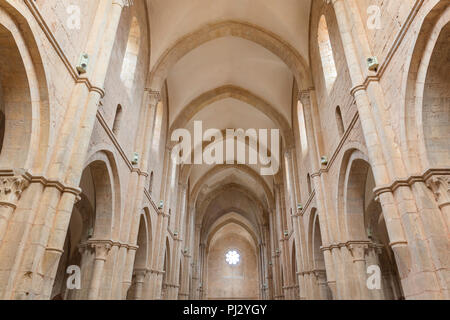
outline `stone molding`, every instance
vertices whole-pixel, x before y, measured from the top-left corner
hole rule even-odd
[[[350,94],[355,98],[357,91],[366,91],[371,82],[379,82],[383,76],[394,57],[397,51],[410,28],[425,0],[416,0],[416,1],[411,11],[404,24],[402,24],[401,28],[389,50],[384,61],[380,65],[375,75],[366,76],[366,77],[363,83],[352,88]]]
[[[322,275],[322,277],[327,274],[325,269],[313,269],[313,270],[298,272],[297,273],[298,276],[313,275],[317,278],[319,279]]]
[[[378,197],[382,194],[387,193],[394,193],[398,188],[403,187],[410,187],[416,183],[424,183],[434,192],[437,199],[442,198],[441,196],[448,196],[448,183],[450,176],[450,168],[447,169],[431,168],[426,170],[423,174],[412,175],[406,178],[402,179],[397,179],[389,185],[377,187],[374,191],[375,196]],[[447,184],[447,195],[445,195],[441,186],[445,185],[445,180]]]
[[[148,88],[145,88],[144,91],[147,92],[147,93],[149,97],[150,103],[152,106],[156,106],[158,103],[162,101],[162,96],[160,91],[156,91]]]
[[[165,273],[165,271],[153,269],[149,269],[149,271],[151,274],[155,274],[159,276],[162,275],[166,274]]]
[[[0,170],[0,203],[9,204],[15,207],[16,203],[15,202],[19,200],[22,193],[30,184],[37,183],[41,184],[44,187],[56,188],[62,193],[72,193],[78,199],[82,191],[80,188],[66,185],[60,181],[49,179],[43,176],[36,176],[27,171],[23,170],[3,169],[5,170]]]
[[[148,190],[145,187],[144,189],[144,193],[150,203],[150,205],[154,208],[155,212],[159,215],[161,215],[163,214],[162,210],[158,209],[158,207],[154,201]]]
[[[99,123],[102,127],[107,135],[108,136],[115,147],[119,154],[123,159],[128,168],[129,168],[130,172],[135,172],[139,175],[142,176],[147,177],[150,175],[146,172],[144,172],[138,168],[133,166],[130,160],[127,156],[111,129],[108,125],[102,114],[98,111],[96,116]]]
[[[80,244],[79,247],[80,250],[90,249],[94,249],[99,246],[103,246],[106,248],[112,249],[113,247],[124,248],[131,250],[138,251],[136,250],[140,247],[139,246],[111,240],[100,240],[92,239],[94,240],[89,240],[84,243]]]
[[[379,253],[384,247],[383,245],[374,243],[370,241],[364,240],[360,240],[362,241],[350,241],[338,243],[331,244],[327,246],[322,246],[320,249],[321,252],[328,251],[332,251],[335,249],[347,248],[352,254],[353,255],[358,253],[357,250],[364,248],[365,250],[374,249]],[[397,243],[391,243],[390,245],[391,247],[396,244],[399,244]]]
[[[140,268],[138,269],[134,269],[133,271],[133,275],[139,277],[145,277],[149,271],[149,269],[145,268]]]
[[[316,194],[315,190],[312,190],[307,201],[304,206],[303,209],[299,210],[297,210],[297,214],[291,216],[295,218],[304,216],[305,213],[308,212],[310,206],[314,199]]]

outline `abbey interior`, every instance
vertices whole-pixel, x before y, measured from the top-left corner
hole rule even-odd
[[[354,300],[449,299],[450,135],[450,0],[0,0],[0,299],[7,300]],[[231,129],[247,131],[241,143],[247,151],[266,152],[261,161],[236,160],[227,151],[225,162],[215,157],[237,137],[225,135]],[[188,153],[216,155],[189,161],[176,161],[174,154],[182,140],[191,144]],[[192,135],[192,142],[177,136],[179,128]],[[268,158],[275,169],[267,175]]]

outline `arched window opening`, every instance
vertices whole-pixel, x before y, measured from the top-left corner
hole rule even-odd
[[[331,90],[337,77],[337,72],[335,63],[330,39],[326,20],[323,14],[319,21],[318,36],[318,43],[326,85],[328,92]]]
[[[302,154],[304,156],[307,154],[308,150],[308,140],[306,130],[306,124],[304,114],[304,107],[303,105],[299,100],[297,106],[298,121],[299,129]]]
[[[0,154],[1,152],[3,147],[3,143],[5,132],[5,115],[3,111],[1,109],[0,112]]]
[[[310,174],[307,175],[307,180],[308,194],[310,195],[312,192],[312,187]]]
[[[121,124],[122,118],[123,109],[121,105],[118,105],[116,111],[115,117],[113,125],[113,130],[112,128],[113,133],[117,136],[119,132]]]
[[[162,126],[163,110],[163,106],[161,102],[157,105],[155,124],[154,125],[154,132],[153,136],[152,149],[153,155],[157,155],[159,152],[160,142],[161,138]]]
[[[344,135],[345,131],[344,123],[343,120],[341,110],[339,106],[337,106],[336,111],[335,113],[337,126],[339,134],[342,137]]]
[[[31,50],[31,48],[21,48],[26,44],[15,40],[19,40],[16,36],[15,31],[9,30],[9,26],[0,24],[0,46],[2,54],[0,56],[0,144],[1,150],[0,163],[0,167],[5,168],[20,168],[25,166],[30,154],[35,146],[31,146],[32,137],[34,136],[39,140],[33,141],[38,142],[48,134],[40,131],[44,129],[48,124],[45,119],[38,119],[44,115],[42,111],[47,108],[38,103],[43,96],[39,97],[39,94],[42,88],[31,88],[36,85],[38,80],[35,76],[41,77],[34,73],[38,68],[32,66],[34,59],[25,54],[25,50]],[[42,136],[36,137],[37,132],[33,129],[35,124]],[[36,105],[36,110],[32,105]],[[21,35],[17,34],[20,39]]]
[[[225,257],[227,264],[229,264],[231,266],[235,266],[239,264],[241,260],[241,257],[238,251],[236,250],[230,250],[226,253]]]
[[[149,186],[149,187],[148,191],[150,195],[152,195],[153,185],[154,176],[154,172],[152,171],[150,175]]]
[[[141,34],[139,24],[137,18],[133,17],[128,38],[128,41],[123,62],[122,67],[121,75],[121,79],[125,86],[128,91],[132,89],[134,81],[140,47],[140,38]]]

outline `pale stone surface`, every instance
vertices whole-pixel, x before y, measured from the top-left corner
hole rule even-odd
[[[232,0],[208,1],[146,0],[139,1],[43,0],[0,0],[0,299],[324,299],[449,299],[450,151],[450,6],[447,0],[370,1],[366,0]],[[261,164],[176,164],[169,154],[176,143],[170,140],[174,130],[185,128],[194,135],[194,121],[203,121],[203,129],[279,129],[281,138],[280,169],[274,176],[260,176]],[[80,268],[79,289],[68,287],[68,267]],[[227,250],[239,250],[242,262],[235,266],[225,264]],[[87,72],[80,75],[76,69],[82,53],[90,55]],[[371,288],[367,281],[374,269],[379,270],[381,288]],[[365,61],[374,55],[379,61],[378,70],[369,70]],[[225,138],[201,143],[205,149],[229,141]]]

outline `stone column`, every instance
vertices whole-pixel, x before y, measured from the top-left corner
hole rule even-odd
[[[260,260],[259,258],[260,270],[260,293],[261,291],[260,298],[261,300],[265,300],[268,299],[268,283],[267,264],[266,251],[266,247],[265,243],[262,242],[258,244],[259,254]],[[266,227],[262,226],[261,226],[260,230],[262,230]]]
[[[145,280],[147,274],[147,270],[143,269],[144,270],[135,270],[134,275],[135,279],[134,286],[135,284],[134,293],[134,299],[137,300],[142,300],[143,298],[143,291]]]
[[[324,248],[320,250],[323,252],[326,269],[327,284],[329,289],[330,289],[332,297],[329,297],[334,300],[337,299],[337,287],[335,274],[334,269],[332,253],[330,248]],[[334,277],[330,278],[330,274],[334,275],[332,276]],[[329,271],[331,270],[332,272]]]
[[[92,274],[88,295],[88,300],[94,300],[98,299],[99,292],[102,280],[103,271],[104,267],[108,254],[109,250],[111,249],[111,245],[107,243],[94,242],[90,245],[94,248],[95,252],[94,264]]]
[[[191,291],[193,296],[191,297],[195,300],[199,300],[198,292],[199,293],[198,289],[200,285],[200,266],[201,262],[200,251],[200,240],[201,228],[201,224],[195,224],[193,221],[194,227],[193,239],[192,246],[193,250],[192,273],[192,286]],[[194,216],[193,219],[195,221]]]
[[[140,154],[141,160],[139,163],[141,173],[137,173],[133,172],[133,176],[129,184],[128,194],[125,211],[125,216],[121,230],[121,237],[127,239],[129,243],[136,244],[140,221],[140,215],[136,213],[140,212],[144,196],[144,192],[146,185],[148,173],[143,173],[149,171],[149,159],[151,147],[151,143],[148,143],[151,139],[153,128],[153,124],[158,103],[160,103],[161,97],[159,92],[149,91],[145,91],[143,104],[144,112],[142,112],[145,119],[141,125],[144,128],[139,128],[138,136],[136,140],[138,141],[135,146],[135,150]],[[132,272],[132,268],[126,271],[124,278],[131,280]]]
[[[300,203],[299,199],[299,195],[296,194],[294,166],[295,167],[294,161],[295,157],[295,148],[289,149],[285,153],[287,177],[287,183],[292,193],[290,196],[290,206],[292,210],[291,220],[295,239],[296,251],[296,257],[295,257],[298,270],[296,271],[304,272],[307,264],[305,252],[307,252],[306,243],[307,243],[304,232],[304,228],[302,212],[297,212],[297,204]],[[305,296],[306,292],[305,284],[303,282],[303,276],[298,276],[297,273],[292,275],[292,284],[295,285],[295,278],[297,278],[299,282],[299,289],[295,288],[298,292],[297,296],[301,299],[302,296]]]
[[[368,249],[369,244],[364,242],[358,243],[350,243],[348,247],[352,255],[353,259],[353,269],[355,273],[354,276],[358,284],[359,290],[359,299],[364,300],[368,300],[370,297],[367,285],[367,276],[366,261],[365,257]]]
[[[207,276],[205,273],[205,264],[207,263],[206,258],[206,245],[203,243],[201,243],[199,253],[200,251],[199,272],[199,289],[198,287],[199,293],[199,300],[203,300],[205,297],[204,298],[205,283],[207,280]]]
[[[285,298],[283,290],[283,279],[281,273],[282,268],[280,260],[280,254],[282,254],[278,251],[275,251],[274,256],[273,254],[274,272],[276,280],[275,295],[275,300],[282,300]],[[280,249],[275,249],[278,250]]]
[[[330,299],[328,291],[329,289],[327,281],[326,270],[314,270],[314,272],[319,289],[319,295],[321,300],[328,300]]]
[[[319,216],[319,220],[323,246],[329,246],[335,239],[332,230],[338,230],[337,224],[334,218],[334,212],[333,205],[330,205],[330,199],[326,196],[325,191],[328,184],[325,175],[318,174],[320,169],[319,162],[320,157],[318,143],[318,138],[315,132],[316,127],[313,114],[313,110],[317,104],[315,99],[315,90],[312,88],[308,90],[299,91],[299,99],[303,106],[308,140],[310,144],[310,149],[308,153],[311,165],[315,173],[311,174],[311,178],[314,185],[314,189]],[[335,267],[331,253],[331,251],[324,252],[324,257],[326,269],[326,277],[334,298],[336,296],[336,278]]]
[[[115,286],[115,293],[113,293],[112,299],[126,299],[129,290],[132,284],[132,277],[135,260],[137,249],[138,251],[138,246],[126,245],[128,246],[123,246],[119,249],[119,253],[122,253],[123,257],[118,263],[123,271],[119,272],[117,276],[113,278],[113,281],[117,281],[122,282]]]
[[[275,211],[272,207],[269,211],[269,218],[270,222],[269,223],[270,235],[269,237],[271,250],[269,250],[269,254],[271,261],[268,263],[272,270],[273,286],[273,298],[278,301],[282,295],[281,292],[280,275],[278,262],[278,258],[276,254],[276,250],[278,247],[277,226],[276,221],[277,219],[273,216],[276,215]],[[275,192],[276,194],[276,187]]]
[[[174,228],[173,232],[177,231],[179,236],[174,236],[174,251],[173,260],[171,268],[173,271],[170,277],[171,286],[168,287],[169,298],[173,300],[177,299],[179,292],[181,286],[182,278],[180,278],[180,267],[181,269],[180,261],[183,249],[182,247],[183,243],[182,238],[185,236],[184,231],[182,224],[185,220],[184,220],[186,213],[187,187],[188,188],[187,184],[182,183],[178,183],[177,196],[174,205],[177,209],[175,215],[175,219],[172,220],[172,224]]]
[[[143,300],[153,300],[157,299],[157,292],[156,288],[158,285],[158,274],[161,272],[153,269],[149,269],[144,280],[143,289]]]
[[[288,201],[285,201],[288,205],[286,209],[286,216],[287,224],[288,228],[293,228],[293,219],[291,215],[294,214],[294,210],[297,206],[297,197],[295,189],[293,173],[293,166],[292,164],[293,154],[295,151],[295,149],[291,148],[286,150],[284,154],[285,166],[285,170],[286,192],[285,197],[286,195]]]
[[[155,258],[152,262],[153,265],[152,270],[162,270],[164,265],[164,258],[166,250],[166,238],[168,235],[168,228],[170,204],[170,178],[172,170],[173,165],[171,157],[171,149],[167,146],[165,154],[165,166],[163,175],[166,179],[165,183],[163,183],[162,187],[164,191],[162,194],[164,201],[164,208],[158,212],[158,219],[156,227],[154,248],[155,252]],[[162,278],[158,275],[156,284],[152,296],[157,298],[161,294],[160,290],[162,287]]]
[[[178,296],[179,300],[189,300],[189,289],[190,291],[189,284],[190,264],[191,256],[187,253],[189,252],[183,252],[183,263],[184,269],[183,267],[183,272],[181,275],[180,284],[180,288]]]
[[[366,258],[366,267],[373,266],[379,266],[382,272],[384,271],[382,264],[379,258],[384,250],[383,245],[378,245],[372,242],[368,247]],[[385,281],[386,273],[382,274],[382,280],[381,289],[372,289],[368,288],[369,290],[369,294],[372,299],[379,300],[391,300],[395,298],[391,297],[387,297],[386,294],[390,288],[390,283]],[[368,279],[369,274],[366,274],[366,279]]]

